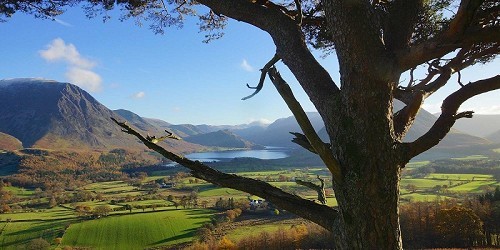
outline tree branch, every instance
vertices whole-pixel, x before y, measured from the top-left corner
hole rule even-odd
[[[260,68],[261,74],[261,76],[258,84],[256,87],[252,87],[248,84],[247,83],[247,87],[251,89],[255,89],[254,93],[246,97],[242,98],[242,100],[246,100],[254,96],[258,93],[259,93],[263,86],[265,79],[267,73],[270,68],[281,59],[279,57],[276,53],[271,60],[267,63],[265,65],[261,70]]]
[[[421,9],[423,4],[423,0],[395,0],[389,4],[388,13],[388,20],[385,29],[384,40],[387,47],[392,50],[406,49],[407,48],[419,13]]]
[[[324,180],[317,175],[317,179],[320,181],[321,185],[313,184],[315,183],[299,180],[295,180],[296,183],[300,185],[305,186],[317,192],[318,196],[318,200],[321,204],[326,205],[327,203],[326,196],[324,188]]]
[[[114,118],[110,118],[121,127],[123,132],[133,135],[142,141],[145,146],[159,153],[166,158],[179,164],[191,170],[191,174],[196,177],[220,186],[232,188],[238,190],[262,197],[268,200],[282,209],[285,209],[297,215],[314,222],[328,229],[332,230],[339,224],[339,213],[336,209],[323,205],[318,204],[314,202],[286,192],[265,182],[249,178],[242,177],[237,175],[224,173],[211,168],[198,161],[193,161],[169,151],[148,139],[131,127],[125,122],[120,122]]]
[[[394,115],[394,126],[396,138],[400,141],[407,132],[413,123],[415,117],[425,99],[447,84],[453,73],[458,73],[458,81],[461,86],[465,86],[460,81],[461,76],[459,71],[474,64],[479,60],[496,54],[500,49],[500,47],[497,43],[489,46],[469,46],[460,50],[453,59],[450,59],[446,65],[440,67],[440,60],[438,58],[429,64],[429,74],[417,84],[401,90],[398,90],[396,98],[403,97],[406,106]],[[433,81],[431,80],[438,74],[440,75]]]
[[[447,29],[440,34],[433,38],[412,47],[408,50],[402,49],[396,52],[401,72],[405,71],[430,60],[441,57],[461,47],[469,46],[476,43],[495,42],[499,40],[500,30],[498,27],[472,27],[473,17],[477,12],[483,0],[462,0],[457,12]]]
[[[411,143],[405,143],[403,144],[406,149],[406,153],[408,160],[431,148],[439,143],[444,138],[456,121],[458,119],[465,117],[472,118],[472,112],[470,111],[456,114],[461,104],[467,100],[477,95],[495,90],[500,89],[500,75],[496,75],[496,76],[467,84],[447,97],[443,102],[441,109],[442,113],[427,133]]]
[[[302,107],[294,96],[292,91],[289,86],[284,80],[274,66],[269,70],[268,74],[271,80],[289,108],[292,112],[313,150],[318,154],[332,174],[334,180],[338,183],[342,183],[342,177],[339,163],[333,156],[328,144],[326,144],[320,139]]]
[[[424,95],[423,91],[413,91],[413,97],[411,101],[403,108],[394,114],[394,120],[393,120],[395,135],[397,140],[402,140],[410,128],[414,121],[422,104],[424,99]]]
[[[324,114],[328,112],[340,91],[329,74],[319,63],[309,50],[304,38],[301,28],[295,18],[285,13],[278,8],[268,7],[260,5],[251,1],[243,0],[199,0],[198,2],[210,8],[215,12],[239,21],[245,22],[263,30],[270,34],[276,47],[276,52],[283,62],[290,70],[294,75],[320,114]]]

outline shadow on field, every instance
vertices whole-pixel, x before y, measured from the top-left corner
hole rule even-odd
[[[150,245],[158,245],[163,244],[174,241],[181,240],[187,238],[192,237],[196,230],[197,229],[191,229],[187,230],[184,230],[185,233],[171,237],[167,238],[164,239],[153,243]]]
[[[186,215],[210,215],[209,211],[202,209],[192,209],[188,211],[187,210]]]

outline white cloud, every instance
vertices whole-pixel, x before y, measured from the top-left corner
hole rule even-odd
[[[183,110],[179,107],[174,107],[170,109],[172,110],[170,111],[177,113],[182,111]]]
[[[60,38],[56,38],[49,44],[45,50],[40,50],[39,55],[48,62],[63,62],[69,67],[65,75],[68,81],[90,92],[96,92],[102,90],[102,80],[100,75],[91,70],[98,64],[94,61],[86,58],[79,53],[75,45],[70,43],[66,44],[64,40]],[[65,22],[56,20],[58,22],[64,25],[66,24]]]
[[[89,70],[76,67],[72,67],[66,72],[66,76],[68,80],[72,83],[89,91],[93,92],[97,92],[101,90],[102,86],[102,80],[100,76],[94,72]]]
[[[138,92],[132,95],[132,98],[135,99],[140,99],[145,97],[145,92],[141,91],[139,92]]]
[[[95,67],[96,63],[92,61],[81,56],[75,46],[71,43],[67,44],[60,38],[56,38],[48,45],[46,50],[40,50],[39,52],[41,57],[50,62],[54,62],[61,61],[65,62],[73,66],[77,66],[77,67],[89,69]]]
[[[266,124],[270,124],[273,122],[270,120],[265,118],[255,119],[252,118],[248,120],[248,123],[255,123]]]
[[[246,71],[251,72],[255,71],[253,67],[250,65],[246,59],[243,59],[243,60],[240,65],[241,68]]]

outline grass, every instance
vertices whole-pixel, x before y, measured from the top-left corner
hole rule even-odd
[[[457,160],[473,160],[488,159],[488,156],[480,155],[468,155],[470,156],[456,158],[452,158],[450,159]]]
[[[276,231],[285,226],[282,226],[284,225],[272,223],[274,224],[252,225],[254,226],[240,227],[235,229],[229,232],[226,236],[229,239],[234,242],[237,242],[250,235],[256,236],[260,234],[262,232],[266,231],[271,233]]]
[[[449,181],[447,180],[437,180],[425,178],[426,179],[412,179],[406,178],[401,180],[401,187],[404,188],[408,185],[410,184],[414,185],[419,189],[427,189],[435,187],[437,185],[441,185],[441,186],[445,185],[449,185]]]
[[[127,184],[122,181],[112,181],[108,182],[104,182],[89,184],[82,189],[87,190],[91,190],[96,192],[105,194],[112,193],[120,193],[132,191],[136,190],[136,187],[131,186]]]
[[[119,216],[112,216],[70,225],[63,238],[63,246],[89,247],[95,249],[143,249],[147,247],[155,247],[167,244],[174,244],[191,241],[197,228],[208,221],[212,214],[212,210],[194,209],[188,210],[172,210],[150,213],[143,213]]]
[[[454,174],[436,173],[432,173],[425,177],[430,179],[451,180],[462,181],[475,179],[474,180],[474,181],[487,180],[493,180],[493,175],[479,174]]]
[[[61,236],[64,232],[64,228],[72,221],[70,220],[54,220],[50,221],[41,221],[19,222],[11,222],[7,224],[7,222],[0,222],[0,228],[3,228],[5,226],[4,230],[0,236],[0,249],[6,250],[13,249],[25,249],[27,244],[32,240],[40,237],[46,240],[50,243],[54,242],[54,239]]]
[[[195,230],[210,218],[213,212],[209,210],[196,209],[192,210],[177,210],[172,207],[159,207],[172,204],[164,200],[145,200],[141,201],[122,202],[110,207],[120,207],[126,204],[136,206],[157,204],[156,211],[151,208],[141,209],[134,208],[131,214],[129,210],[112,212],[110,216],[94,220],[80,221],[73,210],[60,207],[42,210],[36,212],[0,214],[0,230],[5,226],[5,231],[0,234],[0,249],[23,249],[30,240],[41,237],[52,243],[56,237],[60,237],[64,234],[62,247],[66,246],[96,249],[136,249],[153,248],[185,242],[192,240]],[[486,186],[499,185],[491,175],[473,174],[454,174],[432,173],[423,178],[403,178],[401,182],[401,193],[402,203],[408,200],[415,201],[432,201],[438,198],[445,199],[450,197],[435,194],[433,188],[438,185],[452,186],[461,183],[466,183],[446,190],[450,196],[459,196],[463,193],[478,193],[484,191]],[[209,206],[213,205],[220,196],[226,199],[230,197],[237,199],[244,198],[246,203],[247,193],[227,188],[222,188],[206,182],[188,183],[193,177],[183,179],[184,183],[177,188],[159,190],[165,196],[169,194],[179,197],[189,194],[190,190],[198,190],[198,196],[201,200],[210,202]],[[100,193],[109,200],[104,202],[98,201],[81,202],[70,205],[86,205],[93,207],[100,205],[108,205],[110,201],[122,199],[126,196],[152,198],[145,195],[148,190],[140,190],[122,181],[110,181],[86,185],[81,189],[96,193]],[[308,176],[310,181],[317,183],[316,174],[324,176],[325,168],[311,168],[307,170],[286,170],[247,172],[238,173],[247,177],[264,179],[267,175],[277,180],[280,175],[302,178]],[[266,224],[238,228],[228,234],[228,238],[235,242],[250,234],[258,234],[263,231],[273,232],[284,225],[277,224]],[[317,199],[315,192],[295,183],[288,182],[270,182],[270,184],[294,192],[307,199]],[[34,191],[11,187],[3,187],[20,197],[32,196]],[[429,161],[410,162],[405,169],[414,169],[427,165]],[[483,159],[483,155],[474,155],[457,159],[464,160]],[[336,206],[337,202],[335,198],[328,196],[327,201],[328,206]],[[410,192],[404,188],[409,184],[415,185],[417,192]],[[163,177],[162,176],[147,177],[147,181]],[[64,230],[70,222],[72,224],[65,233]],[[14,221],[7,224],[6,219]],[[46,197],[42,201],[47,202]]]
[[[440,199],[453,199],[450,197],[444,196],[442,195],[430,194],[412,193],[411,194],[401,195],[401,198],[404,199],[408,199],[412,201],[412,202],[421,201],[428,201],[428,202],[436,200],[439,196]]]
[[[199,197],[212,197],[217,196],[215,197],[226,196],[231,196],[231,197],[235,196],[235,198],[238,197],[246,197],[246,194],[247,193],[236,190],[228,188],[219,188],[215,187],[215,188],[202,191],[199,192]]]
[[[55,208],[36,211],[37,212],[28,212],[10,213],[0,214],[0,221],[4,221],[10,219],[13,221],[41,220],[47,221],[54,220],[60,220],[72,218],[75,214],[73,210],[61,207],[55,207]]]
[[[411,162],[406,165],[405,169],[413,169],[427,165],[431,162],[429,161],[420,161],[416,162]]]
[[[3,190],[12,192],[14,195],[24,197],[28,197],[34,194],[34,191],[29,189],[22,188],[10,186],[7,186],[3,187]]]
[[[495,185],[499,185],[499,183],[495,181],[488,180],[484,180],[482,181],[473,181],[465,184],[450,188],[449,191],[455,192],[466,193],[478,193],[483,192],[482,186],[483,187]]]

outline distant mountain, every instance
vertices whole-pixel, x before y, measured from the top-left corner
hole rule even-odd
[[[500,130],[497,130],[497,131],[487,136],[486,138],[491,141],[496,143],[500,143]]]
[[[0,80],[0,128],[0,132],[11,135],[22,142],[23,147],[33,147],[55,149],[72,149],[76,150],[124,148],[138,150],[146,149],[136,138],[122,132],[120,128],[109,117],[116,117],[122,121],[121,117],[98,102],[89,94],[75,85],[48,80],[27,78],[29,79],[22,79]],[[176,142],[168,142],[167,147],[182,152],[182,147],[177,147]]]
[[[256,129],[251,132],[234,130],[235,133],[248,140],[263,145],[289,147],[296,147],[298,146],[291,142],[293,136],[288,133],[291,132],[301,132],[301,130],[293,116],[290,117],[279,119],[264,129]],[[438,144],[438,147],[448,147],[485,144],[489,143],[489,141],[480,137],[470,135],[455,129],[452,129],[448,135]],[[414,124],[404,139],[404,141],[413,141],[428,131],[437,119],[434,115],[422,109],[419,113]],[[328,140],[328,136],[324,127],[323,122],[319,114],[311,112],[307,114],[318,134],[325,142]],[[397,110],[403,107],[403,103],[396,103],[395,105]]]
[[[171,128],[176,126],[164,121],[159,119],[145,118],[138,115],[128,110],[121,109],[113,111],[118,114],[125,119],[128,123],[134,127],[139,129],[143,134],[148,134],[153,135],[159,137],[165,134],[165,130],[172,132],[177,136],[184,137],[183,133]],[[194,144],[184,140],[167,140],[163,142],[168,144],[175,149],[172,151],[181,152],[192,152],[202,150],[206,150],[203,145]]]
[[[169,123],[160,119],[152,118],[147,118],[141,117],[150,124],[160,129],[165,130],[163,129],[168,129],[172,124]]]
[[[474,114],[472,118],[463,118],[458,120],[453,127],[466,133],[477,136],[482,137],[486,137],[494,133],[500,131],[500,115],[488,115]]]
[[[469,134],[485,138],[493,142],[500,143],[500,115],[487,115],[475,114],[472,118],[468,119],[464,118],[458,120],[455,124],[453,128],[455,128]]]
[[[113,110],[114,112],[118,114],[129,122],[129,124],[133,125],[137,128],[141,129],[143,131],[154,131],[158,130],[158,128],[147,121],[143,118],[136,114],[130,111],[122,109],[117,109],[119,110]]]
[[[442,141],[436,147],[451,147],[477,145],[485,144],[489,144],[491,142],[483,138],[466,133],[456,129],[452,128]],[[421,109],[417,116],[414,124],[403,140],[409,142],[413,141],[417,139],[428,131],[432,126],[437,119],[437,117],[425,110]]]
[[[288,132],[301,132],[300,128],[297,123],[294,116],[279,119],[272,123],[264,129],[263,128],[251,127],[246,130],[234,130],[234,134],[235,133],[241,136],[245,139],[262,145],[271,146],[294,147],[297,145],[291,142],[293,136]],[[309,112],[307,114],[313,126],[317,131],[324,127],[324,124],[319,114],[315,112]]]
[[[264,148],[261,146],[257,145],[242,138],[236,135],[228,130],[219,130],[219,131],[202,134],[194,135],[184,138],[186,141],[207,146],[211,146],[231,148]]]
[[[23,148],[21,141],[20,141],[16,138],[10,135],[0,132],[0,150],[13,151],[18,150]]]

